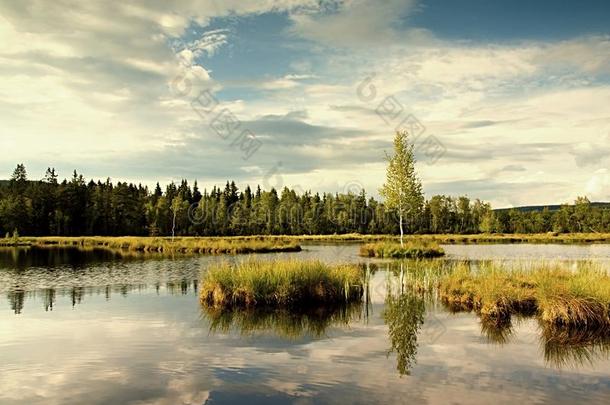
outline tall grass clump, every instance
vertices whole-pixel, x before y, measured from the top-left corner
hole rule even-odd
[[[573,326],[586,326],[591,327],[610,326],[610,278],[605,270],[589,262],[586,267],[571,271],[559,268],[545,268],[535,273],[537,285],[537,299],[541,317],[543,321],[558,325]]]
[[[560,263],[549,263],[538,265],[532,268],[509,268],[497,263],[490,262],[482,264],[478,269],[472,269],[467,265],[458,266],[455,270],[443,278],[440,283],[440,293],[442,298],[450,307],[478,311],[485,321],[494,320],[502,323],[514,313],[529,315],[537,314],[544,323],[560,326],[573,327],[610,327],[610,278],[604,269],[592,263],[586,263],[575,270]]]
[[[347,303],[361,300],[363,292],[363,272],[357,265],[342,265],[330,266],[320,261],[300,261],[296,260],[264,261],[248,260],[234,264],[225,262],[214,266],[205,275],[202,283],[200,299],[203,305],[211,307],[302,307],[312,305]]]
[[[430,241],[409,241],[402,246],[396,242],[382,242],[365,244],[360,247],[360,255],[366,257],[389,258],[410,258],[414,259],[423,258],[430,258],[439,257],[444,255],[444,251],[436,242]]]
[[[467,263],[459,264],[454,271],[448,274],[441,283],[441,298],[455,309],[473,309],[479,312],[486,322],[494,321],[503,322],[514,312],[525,313],[535,311],[535,300],[533,286],[529,280],[526,272],[518,269],[506,269],[494,263],[487,262],[480,265],[477,271],[473,271]]]

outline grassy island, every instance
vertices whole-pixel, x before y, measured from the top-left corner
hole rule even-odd
[[[401,246],[398,242],[382,242],[365,244],[360,247],[360,255],[366,257],[389,258],[409,258],[413,259],[441,257],[445,254],[443,249],[436,242],[410,241]]]
[[[294,260],[272,261],[260,261],[248,260],[237,264],[221,263],[211,268],[204,276],[201,289],[200,299],[202,304],[209,307],[235,308],[260,307],[284,308],[323,305],[333,305],[361,300],[363,292],[363,272],[357,265],[339,265],[331,266],[319,261],[300,261]]]
[[[94,248],[107,249],[117,251],[123,251],[153,253],[213,254],[232,254],[286,252],[296,252],[301,251],[301,247],[296,241],[280,238],[252,237],[178,237],[174,238],[168,237],[40,237],[36,238],[6,238],[0,241],[0,246],[61,247]]]
[[[484,319],[501,321],[514,313],[537,314],[543,323],[563,327],[599,327],[610,328],[610,277],[606,270],[591,263],[582,264],[578,269],[572,269],[560,263],[538,265],[533,268],[507,268],[497,264],[490,263],[484,265],[476,271],[470,269],[468,265],[458,265],[456,269],[440,278],[439,286],[441,298],[452,307],[459,309],[475,309]]]

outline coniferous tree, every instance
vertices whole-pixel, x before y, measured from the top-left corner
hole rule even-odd
[[[164,193],[158,183],[151,193],[146,186],[120,182],[113,184],[110,179],[86,182],[82,175],[75,172],[70,180],[59,181],[54,169],[49,168],[41,181],[28,181],[26,167],[18,164],[9,181],[0,183],[0,233],[11,234],[15,231],[23,235],[173,235],[190,235],[213,236],[271,234],[318,234],[351,233],[395,234],[400,232],[400,223],[396,220],[395,209],[368,196],[365,192],[341,194],[313,194],[307,191],[300,194],[289,188],[282,189],[280,196],[275,189],[265,191],[257,186],[254,193],[248,185],[241,193],[234,182],[227,182],[224,188],[213,187],[211,191],[200,193],[196,181],[192,188],[185,179],[178,185],[170,182]],[[515,209],[493,211],[489,204],[476,199],[438,195],[424,202],[419,213],[410,221],[408,231],[418,233],[537,232],[610,232],[610,206],[598,206],[582,196],[572,205],[565,204],[559,208],[527,211]]]

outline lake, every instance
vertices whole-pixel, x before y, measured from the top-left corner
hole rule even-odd
[[[558,345],[546,339],[536,318],[515,318],[509,328],[489,331],[473,313],[451,313],[433,297],[418,297],[401,291],[394,263],[359,258],[357,244],[308,244],[303,252],[255,256],[269,261],[278,257],[316,258],[330,262],[361,262],[373,269],[366,305],[303,314],[275,313],[252,313],[218,314],[207,312],[199,305],[197,292],[201,275],[211,263],[220,260],[242,260],[244,256],[151,257],[134,255],[128,258],[105,251],[80,251],[73,249],[0,249],[0,404],[89,404],[318,403],[610,403],[610,346],[605,341],[588,344]],[[448,260],[593,260],[610,264],[610,245],[457,245],[445,246]]]

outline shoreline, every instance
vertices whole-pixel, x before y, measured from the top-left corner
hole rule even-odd
[[[54,246],[63,247],[110,247],[125,250],[148,251],[160,251],[169,250],[176,251],[208,248],[212,246],[224,245],[225,248],[239,246],[245,249],[249,246],[261,247],[268,244],[276,244],[278,248],[290,245],[294,248],[300,243],[314,242],[359,243],[389,241],[398,241],[399,237],[395,235],[369,235],[352,233],[337,235],[266,235],[244,236],[193,236],[165,237],[111,236],[107,237],[95,236],[71,237],[34,237],[0,238],[0,247],[34,247],[43,246],[50,247]],[[522,243],[545,244],[583,244],[610,243],[610,233],[578,233],[546,234],[441,234],[405,235],[404,242],[434,242],[447,245],[474,244],[518,244]]]

